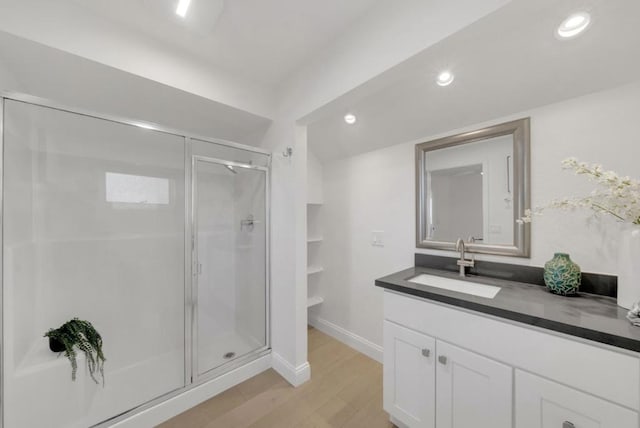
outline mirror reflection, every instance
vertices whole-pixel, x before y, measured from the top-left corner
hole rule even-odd
[[[495,244],[512,244],[514,231],[512,194],[513,190],[512,162],[513,156],[513,139],[511,135],[492,138],[482,141],[428,152],[425,156],[428,203],[428,239],[438,241],[454,241],[461,237],[469,242]]]
[[[417,247],[453,250],[458,239],[465,241],[467,250],[473,252],[527,257],[529,252],[529,231],[527,225],[520,225],[515,222],[529,205],[529,119],[523,119],[436,140],[416,145],[417,203]]]

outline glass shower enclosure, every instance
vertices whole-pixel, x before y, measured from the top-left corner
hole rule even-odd
[[[268,268],[270,155],[259,149],[202,138],[113,117],[78,111],[28,96],[7,95],[0,98],[0,128],[2,139],[2,412],[1,427],[104,427],[269,353],[269,273]],[[79,351],[77,379],[72,381],[69,360],[51,351],[44,333],[75,317],[90,321],[103,336],[105,357],[104,385],[95,383],[87,373],[85,357]]]
[[[267,336],[266,287],[255,287],[266,279],[266,219],[267,207],[266,168],[202,156],[193,156],[193,224],[195,229],[194,256],[195,266],[194,270],[195,286],[193,290],[199,304],[195,308],[197,356],[194,361],[195,372],[200,376],[223,365],[228,360],[245,357],[254,350],[266,346]]]

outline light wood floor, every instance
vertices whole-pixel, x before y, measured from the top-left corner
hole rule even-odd
[[[308,358],[311,365],[312,380],[297,388],[293,388],[274,371],[270,369],[162,424],[160,428],[190,428],[295,427],[317,428],[336,427],[363,428],[392,427],[387,414],[382,410],[382,365],[375,361],[313,328],[309,328],[309,351]]]

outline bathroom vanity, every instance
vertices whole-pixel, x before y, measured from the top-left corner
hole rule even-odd
[[[416,248],[458,251],[460,259],[416,254],[415,267],[375,280],[384,290],[384,408],[397,426],[416,428],[638,428],[640,424],[640,330],[625,319],[626,311],[616,305],[616,277],[583,273],[579,297],[562,297],[549,293],[544,285],[542,268],[479,261],[465,258],[465,252],[528,258],[531,245],[530,225],[520,220],[530,205],[530,119],[524,119],[416,144]]]
[[[376,280],[376,285],[384,289],[384,408],[399,427],[447,428],[451,427],[502,428],[638,428],[640,424],[640,328],[634,327],[624,318],[626,311],[615,304],[615,298],[583,292],[576,298],[559,297],[548,292],[544,286],[519,281],[534,275],[533,268],[522,267],[524,274],[504,271],[496,274],[509,280],[479,276],[459,278],[456,272],[438,269],[455,259],[416,255],[416,267]],[[500,287],[493,298],[428,285],[429,275],[416,283],[409,280],[424,274],[467,282]],[[586,278],[587,287],[606,291],[610,278]],[[432,267],[424,267],[424,259],[430,259]]]

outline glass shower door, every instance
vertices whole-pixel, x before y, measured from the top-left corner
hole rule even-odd
[[[267,168],[197,156],[193,158],[194,226],[194,286],[193,291],[196,304],[194,308],[194,375],[201,376],[234,361],[254,354],[267,347],[267,227]]]

